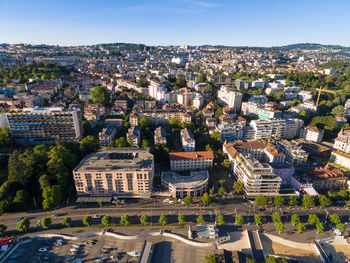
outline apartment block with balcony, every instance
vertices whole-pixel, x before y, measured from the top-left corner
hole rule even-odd
[[[183,150],[186,152],[191,152],[195,151],[195,140],[193,135],[191,131],[186,128],[184,129],[182,129],[180,133],[181,137],[181,141]]]
[[[17,143],[22,144],[36,145],[37,144],[54,144],[57,140],[70,141],[78,141],[82,138],[83,132],[82,122],[80,113],[76,110],[69,110],[65,111],[62,107],[54,107],[50,108],[23,108],[23,112],[11,113],[2,113],[0,116],[0,123],[1,127],[8,126],[13,137]]]
[[[310,126],[308,126],[306,127],[300,131],[300,133],[299,137],[304,139],[307,140],[312,141],[317,143],[321,143],[323,139],[324,132],[323,130],[316,127]]]
[[[164,129],[165,128],[159,127],[155,129],[154,134],[154,143],[155,145],[159,144],[162,145],[166,145],[167,143],[166,133]]]
[[[93,153],[85,157],[73,171],[73,175],[78,196],[111,196],[115,194],[120,197],[137,197],[151,193],[154,174],[154,160],[153,156],[148,149],[134,148],[103,148],[101,152]]]

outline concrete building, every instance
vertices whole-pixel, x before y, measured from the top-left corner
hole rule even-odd
[[[151,193],[154,174],[154,159],[152,154],[150,154],[148,149],[128,148],[104,148],[101,152],[93,153],[85,157],[73,171],[73,175],[78,196],[90,195],[93,196],[111,196],[114,194],[121,197],[127,197],[138,196]]]
[[[83,135],[83,130],[81,116],[77,110],[69,110],[65,111],[62,107],[55,107],[51,108],[23,108],[23,112],[11,113],[2,113],[0,116],[0,124],[2,128],[8,126],[13,137],[18,144],[29,144],[33,145],[40,144],[54,144],[57,140],[70,141],[80,141]]]
[[[338,150],[348,153],[350,153],[350,130],[345,130],[344,132],[343,128],[338,134],[337,138],[335,140],[334,145],[333,147]]]
[[[205,169],[213,166],[214,154],[212,151],[197,151],[195,152],[171,152],[169,153],[171,170],[175,171],[190,170]]]
[[[173,118],[177,119],[182,122],[189,123],[191,122],[191,116],[187,113],[185,109],[180,108],[176,109],[141,109],[134,113],[130,115],[130,124],[132,125],[138,123],[138,120],[144,117],[149,120],[153,122],[155,125],[162,124],[166,124],[170,121],[169,120]]]
[[[207,190],[209,177],[209,174],[207,170],[203,170],[201,171],[197,171],[191,172],[190,176],[182,176],[177,174],[173,172],[161,172],[161,182],[164,187],[167,188],[170,193],[172,198],[183,198],[187,196],[198,197],[202,196]]]
[[[295,166],[302,165],[306,165],[309,154],[306,151],[302,149],[302,145],[298,143],[295,141],[282,140],[277,142],[277,147],[281,152],[285,154],[285,158],[288,163]]]
[[[299,137],[304,139],[307,140],[312,141],[317,143],[321,143],[323,138],[324,132],[323,130],[313,126],[308,126],[306,127],[300,131],[300,133]]]
[[[287,119],[289,120],[281,119],[275,119],[273,120],[255,120],[251,121],[250,125],[255,131],[255,139],[267,138],[282,139],[291,139],[297,136],[304,122],[300,119]]]
[[[180,133],[181,137],[182,147],[185,152],[191,152],[195,151],[195,140],[193,135],[191,131],[186,128],[184,129],[182,129]]]
[[[348,179],[340,169],[338,168],[332,167],[329,163],[324,167],[320,167],[313,170],[307,172],[307,175],[309,175],[313,182],[313,187],[318,191],[343,189],[347,187],[347,183]]]
[[[109,143],[112,142],[115,137],[116,131],[117,130],[112,127],[107,127],[109,128],[103,128],[101,132],[99,132],[99,138],[101,146],[108,146]]]
[[[132,140],[133,147],[138,147],[140,146],[141,132],[139,127],[138,126],[134,126],[134,127],[129,128],[126,137],[127,137],[127,141],[130,142]]]
[[[154,144],[157,145],[157,144],[166,145],[167,143],[166,134],[165,130],[161,127],[159,127],[155,129],[154,134]]]
[[[241,90],[248,90],[249,86],[249,80],[247,79],[236,79],[235,81],[235,85],[236,89]]]
[[[240,110],[243,96],[241,93],[234,91],[231,89],[225,86],[222,86],[218,92],[218,100],[219,102],[229,106],[229,107],[234,109],[235,110]]]
[[[350,154],[348,153],[337,150],[338,151],[333,151],[331,154],[330,159],[329,161],[334,163],[341,169],[350,170]]]

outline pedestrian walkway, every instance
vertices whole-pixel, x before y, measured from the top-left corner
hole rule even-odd
[[[297,249],[306,250],[314,250],[313,245],[310,243],[301,243],[288,240],[274,235],[263,233],[261,234],[264,235],[270,239],[272,241],[278,243],[280,243],[286,246]]]

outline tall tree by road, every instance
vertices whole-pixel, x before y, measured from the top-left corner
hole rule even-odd
[[[91,92],[91,97],[92,95],[93,101],[94,103],[101,104],[104,106],[108,106],[110,102],[110,95],[106,87],[100,86],[95,86]]]

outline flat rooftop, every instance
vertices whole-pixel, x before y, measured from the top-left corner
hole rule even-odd
[[[209,177],[208,171],[206,170],[202,170],[204,171],[193,171],[190,176],[181,176],[174,172],[162,172],[161,177],[161,179],[178,187],[184,186],[182,187],[195,186],[205,182]]]
[[[144,169],[152,169],[153,157],[148,148],[104,148],[99,152],[90,154],[84,158],[81,162],[74,170],[74,172],[93,171],[108,171],[117,170]]]

